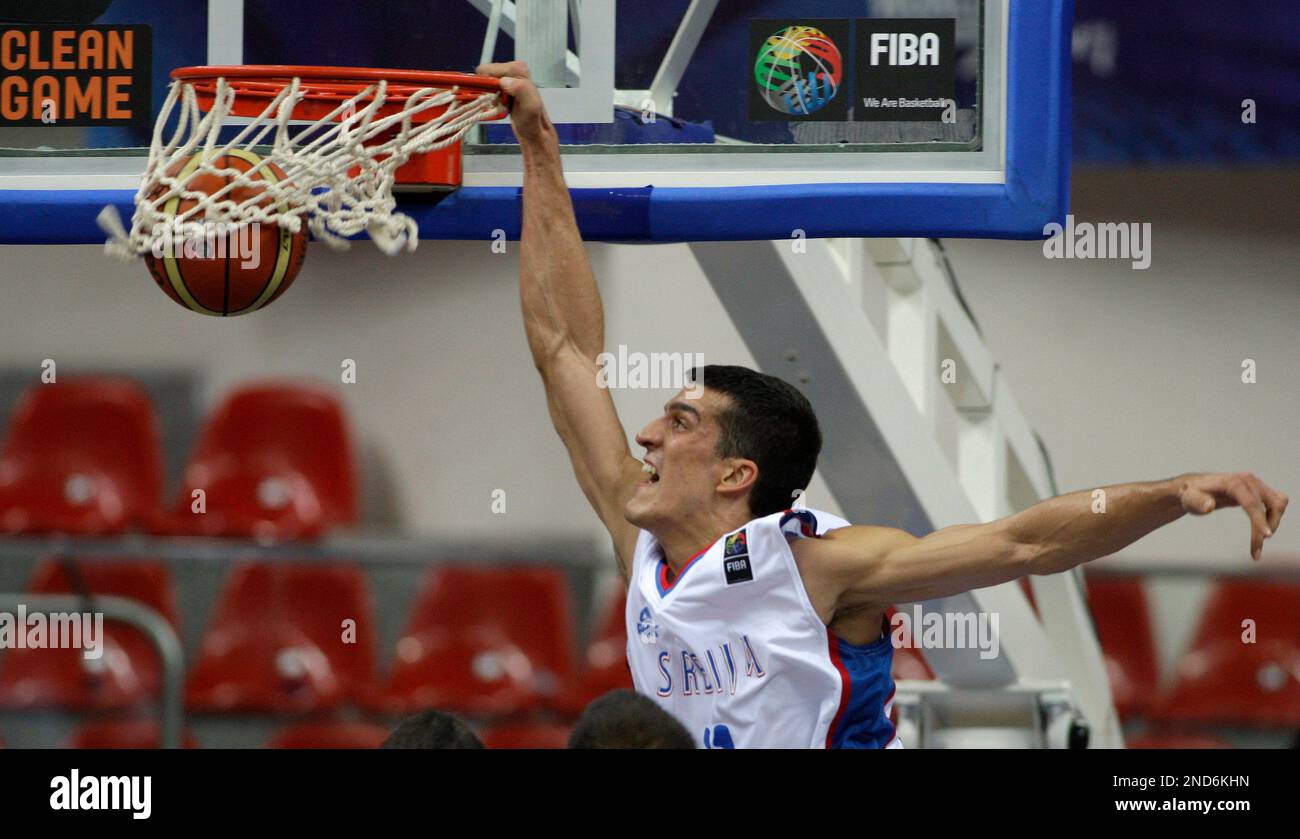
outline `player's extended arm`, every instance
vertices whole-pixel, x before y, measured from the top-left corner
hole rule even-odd
[[[1169,480],[1104,487],[1104,509],[1094,489],[1051,498],[1006,518],[985,524],[947,527],[920,539],[891,528],[847,527],[796,544],[800,566],[820,612],[867,604],[883,606],[945,596],[1010,581],[1029,574],[1054,574],[1113,553],[1187,513],[1203,515],[1222,507],[1241,506],[1251,521],[1251,556],[1258,560],[1263,542],[1277,529],[1289,499],[1271,488],[1252,474],[1190,474]]]
[[[571,200],[564,178],[557,135],[523,62],[480,66],[479,73],[502,78],[502,88],[513,97],[512,119],[524,160],[523,217],[520,288],[524,325],[534,362],[543,379],[551,418],[568,451],[579,485],[611,535],[621,571],[626,579],[637,530],[623,518],[623,508],[641,476],[642,463],[632,456],[608,389],[599,385],[597,356],[604,350],[604,323],[601,299],[576,222]]]

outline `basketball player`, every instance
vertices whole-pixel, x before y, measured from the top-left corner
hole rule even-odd
[[[1116,551],[1182,516],[1239,505],[1250,518],[1252,557],[1277,528],[1289,499],[1250,474],[1189,474],[1171,479],[1106,487],[1107,512],[1094,515],[1089,490],[1053,498],[996,522],[948,527],[921,538],[887,527],[855,526],[823,512],[788,509],[813,474],[822,439],[808,400],[784,381],[740,367],[704,367],[701,393],[679,393],[635,437],[645,457],[633,457],[610,395],[598,382],[597,357],[604,349],[602,306],[565,186],[557,137],[525,65],[517,62],[480,67],[514,97],[512,117],[524,159],[521,295],[525,330],[555,426],[569,453],[579,485],[612,537],[620,570],[627,584],[628,656],[636,688],[678,718],[702,747],[899,747],[888,717],[892,699],[891,642],[882,628],[889,605],[943,597],[1036,574],[1057,574]]]

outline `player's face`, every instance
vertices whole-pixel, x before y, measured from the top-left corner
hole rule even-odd
[[[658,522],[672,520],[707,507],[713,502],[716,488],[726,466],[717,453],[721,432],[717,415],[730,404],[727,396],[703,388],[680,392],[665,405],[664,414],[647,425],[637,436],[636,441],[647,450],[643,460],[654,471],[645,471],[625,509],[625,516],[630,523],[643,528],[651,528]]]

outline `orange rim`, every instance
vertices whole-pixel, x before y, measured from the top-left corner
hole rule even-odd
[[[470,73],[372,68],[284,65],[184,66],[171,72],[172,78],[188,82],[199,96],[201,104],[205,109],[210,104],[218,79],[223,77],[236,94],[232,112],[240,116],[256,116],[264,106],[263,102],[274,97],[295,78],[299,79],[303,103],[314,118],[320,116],[321,106],[333,107],[380,81],[387,81],[388,100],[399,100],[394,104],[381,106],[381,113],[393,113],[402,109],[402,100],[423,88],[456,89],[456,99],[463,101],[475,99],[487,93],[498,93],[508,108],[508,96],[501,91],[499,79]],[[435,109],[416,116],[417,121],[429,120],[445,109]]]

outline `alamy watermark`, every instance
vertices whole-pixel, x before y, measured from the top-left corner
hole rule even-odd
[[[133,819],[142,820],[149,819],[152,813],[151,796],[151,776],[109,776],[83,775],[74,767],[67,775],[57,775],[52,778],[50,784],[51,793],[49,803],[52,810],[72,811],[81,810],[118,810],[130,812]]]
[[[20,603],[14,612],[0,611],[0,649],[81,649],[86,660],[99,660],[103,655],[103,614],[98,612],[33,612],[29,614],[25,605]]]
[[[597,374],[598,387],[613,389],[665,389],[686,390],[685,397],[689,399],[697,399],[703,394],[703,384],[694,380],[691,375],[692,371],[700,372],[705,365],[703,353],[655,352],[647,353],[629,351],[627,346],[620,344],[616,353],[605,352],[598,355],[596,361],[599,367]]]
[[[238,259],[241,269],[252,269],[260,265],[262,238],[261,223],[230,223],[204,220],[175,223],[159,223],[154,225],[151,248],[154,258],[209,259]]]
[[[1049,237],[1043,244],[1044,257],[1051,259],[1128,259],[1135,270],[1144,270],[1150,267],[1152,236],[1150,223],[1100,223],[1080,222],[1072,215],[1067,215],[1065,227],[1055,222],[1044,225],[1043,234]]]
[[[999,614],[986,612],[924,612],[919,604],[913,604],[910,613],[900,609],[890,619],[892,644],[895,648],[936,649],[979,649],[980,659],[987,660],[997,658],[1000,652]]]

